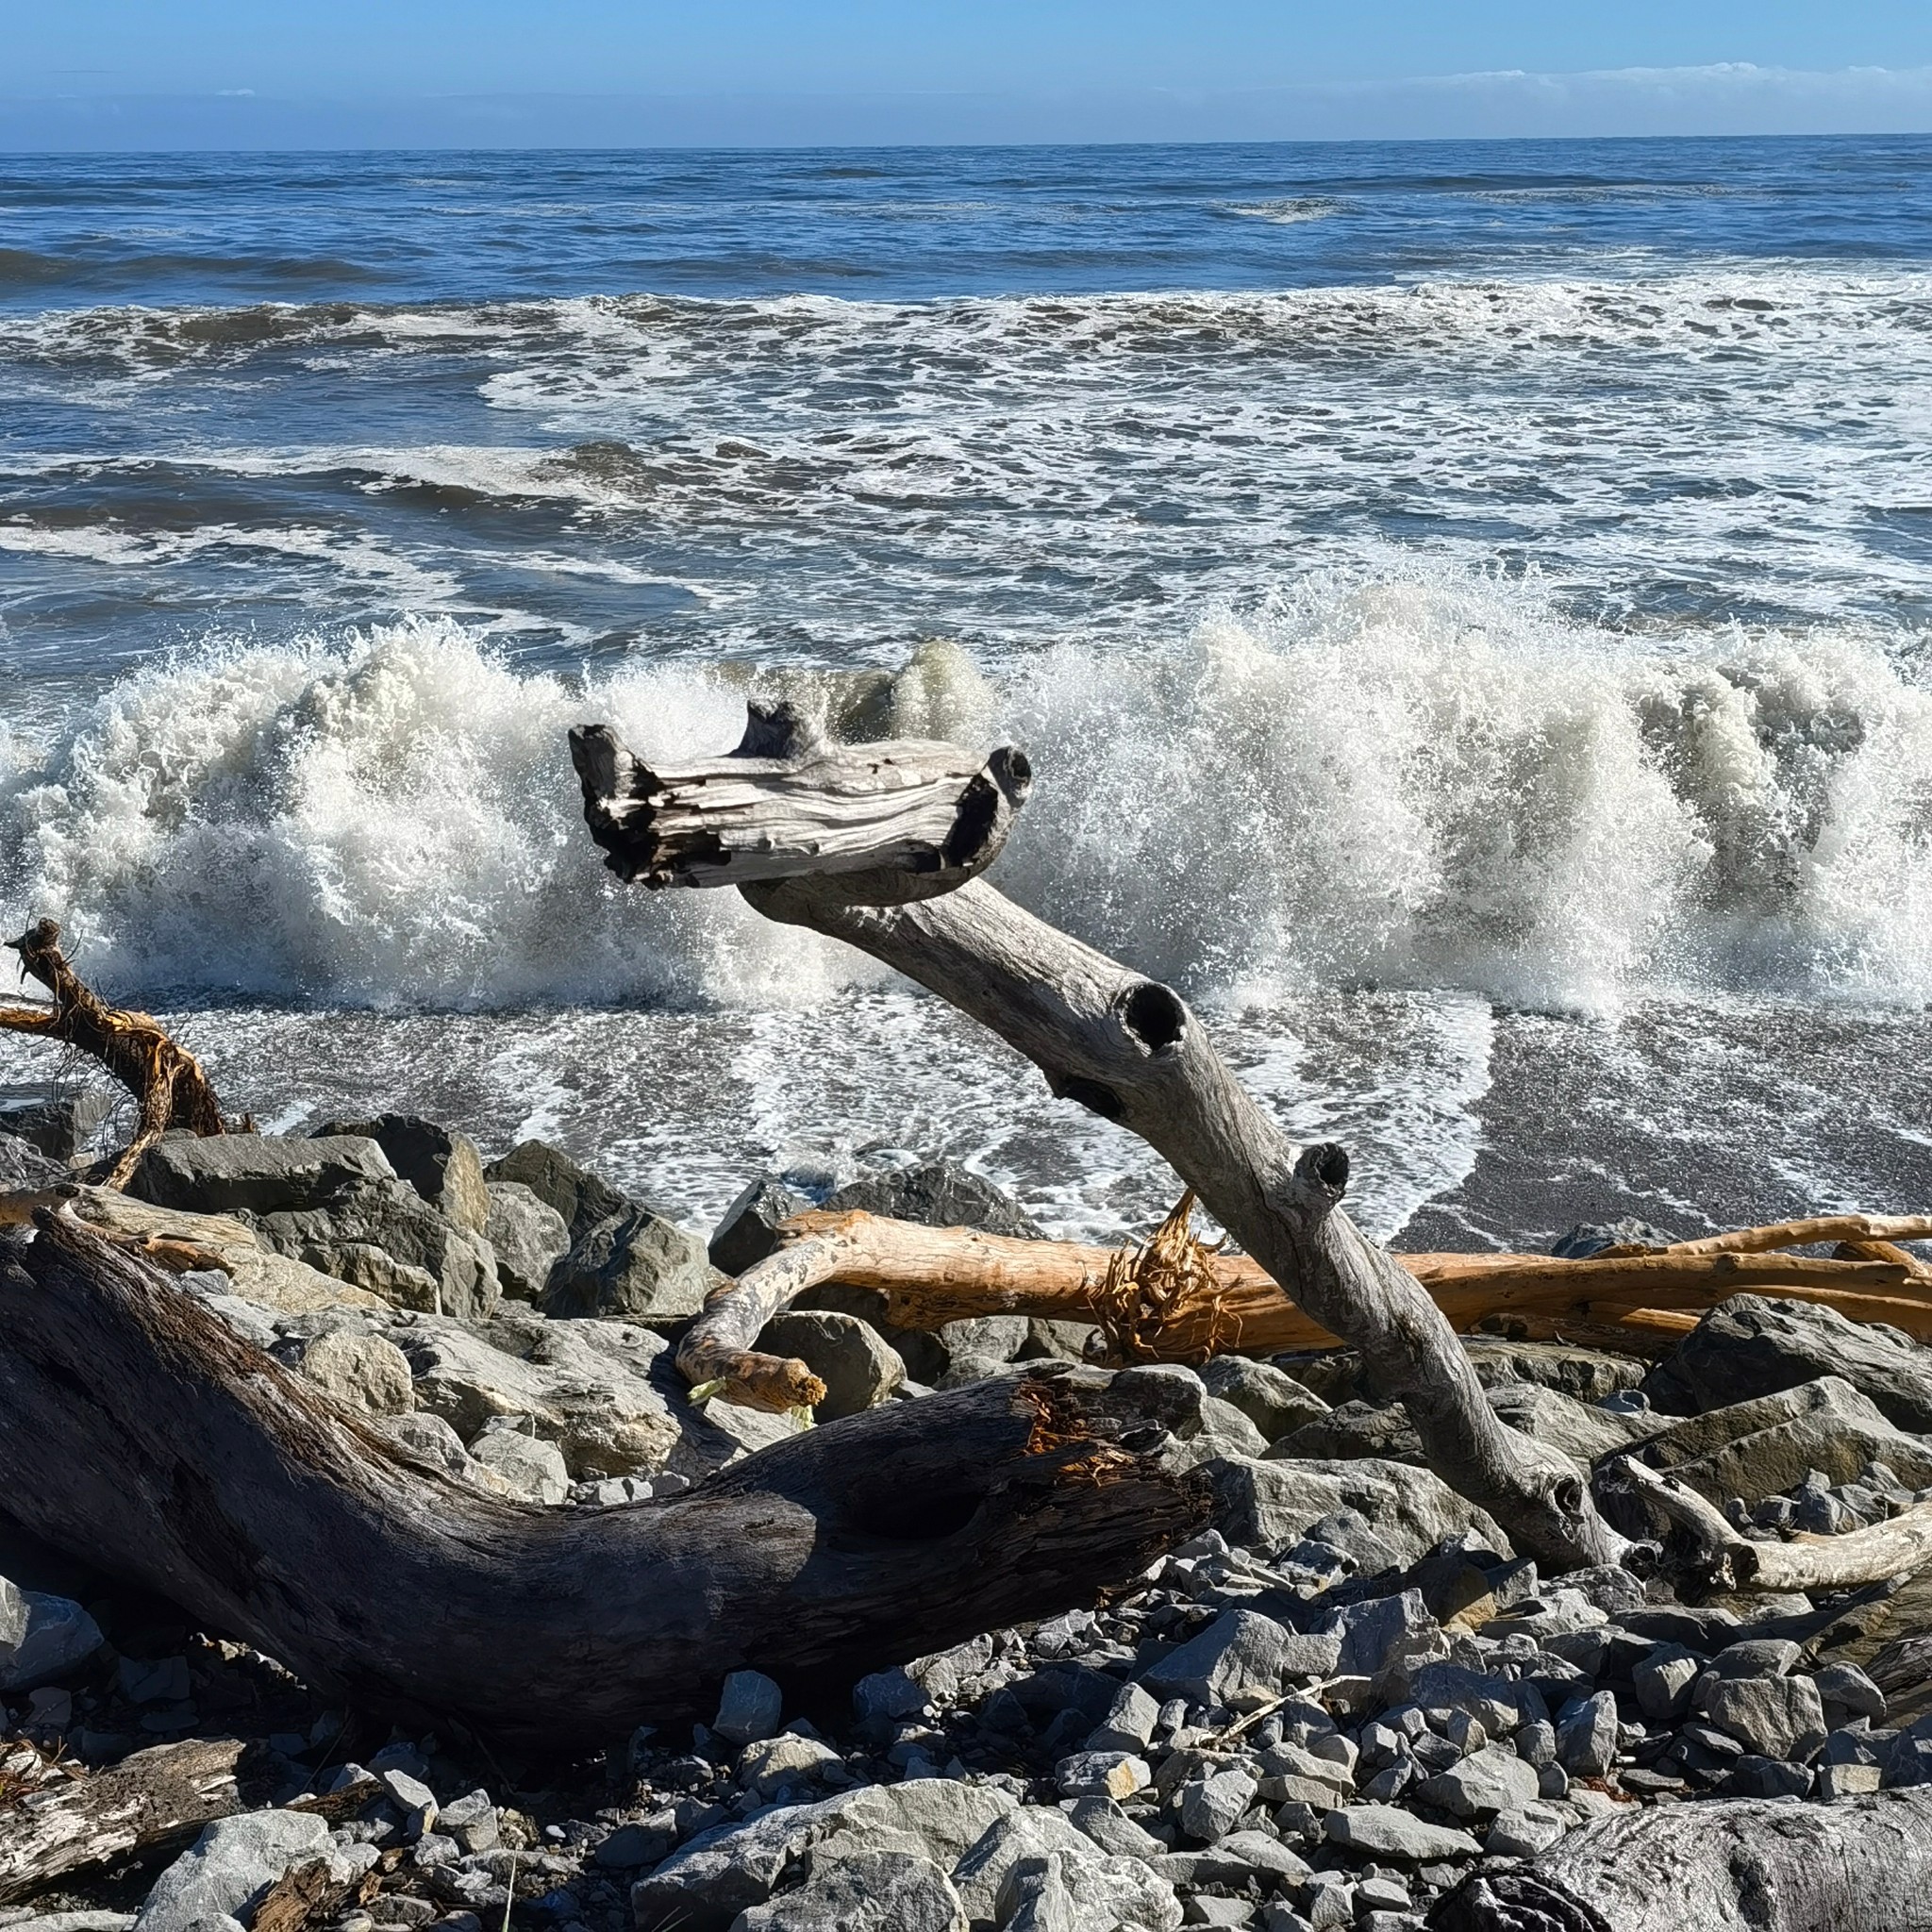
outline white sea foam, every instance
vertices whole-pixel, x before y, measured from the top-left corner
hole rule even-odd
[[[1457,989],[1545,1008],[1607,1011],[1647,986],[1800,987],[1824,999],[1915,1003],[1932,996],[1932,694],[1911,659],[1851,630],[1680,639],[1666,655],[1564,617],[1530,585],[1414,573],[1388,580],[1310,579],[1258,618],[1214,617],[1185,637],[1129,652],[1072,642],[982,672],[959,650],[930,647],[883,697],[845,673],[791,674],[820,704],[861,707],[874,727],[1025,741],[1041,777],[999,880],[1024,902],[1204,997],[1257,1003],[1274,990],[1367,982]],[[158,985],[331,1003],[498,1006],[528,1001],[808,1004],[863,970],[848,956],[757,920],[729,894],[649,894],[612,886],[582,829],[564,740],[570,724],[603,717],[659,755],[715,750],[736,738],[742,677],[634,664],[579,684],[511,668],[447,618],[325,641],[230,644],[149,663],[113,687],[41,755],[15,744],[1,790],[9,900],[68,920],[94,960]]]

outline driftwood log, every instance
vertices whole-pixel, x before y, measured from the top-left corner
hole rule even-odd
[[[1928,1932],[1932,1917],[1932,1787],[1877,1792],[1824,1806],[1728,1799],[1623,1809],[1574,1831],[1524,1869],[1474,1874],[1438,1905],[1427,1921],[1433,1932]]]
[[[1268,1354],[1341,1346],[1341,1339],[1301,1310],[1253,1257],[1210,1251],[1187,1234],[1188,1197],[1148,1242],[1127,1250],[995,1236],[966,1228],[934,1228],[859,1212],[804,1211],[783,1225],[778,1251],[715,1291],[679,1346],[678,1362],[692,1383],[717,1383],[726,1399],[778,1411],[816,1399],[806,1364],[757,1351],[761,1328],[811,1289],[832,1281],[881,1294],[893,1325],[929,1328],[970,1316],[1001,1313],[1095,1324],[1107,1339],[1109,1359],[1200,1362],[1221,1353]],[[1757,1249],[1750,1238],[1778,1230],[1740,1230],[1734,1246],[1641,1250],[1574,1260],[1534,1255],[1396,1254],[1391,1257],[1420,1283],[1458,1333],[1499,1316],[1539,1315],[1632,1329],[1660,1327],[1673,1336],[1694,1325],[1697,1314],[1738,1292],[1768,1291],[1833,1307],[1854,1319],[1886,1324],[1932,1341],[1932,1291],[1914,1259],[1824,1258]],[[1840,1240],[1875,1224],[1864,1217],[1838,1217],[1804,1241]],[[1918,1241],[1932,1236],[1932,1219],[1883,1223]]]
[[[106,1186],[125,1188],[147,1151],[169,1128],[182,1128],[206,1137],[227,1131],[217,1097],[198,1061],[148,1015],[111,1007],[81,981],[59,949],[59,924],[43,918],[20,938],[5,943],[20,955],[22,971],[49,988],[51,1005],[0,1007],[0,1028],[44,1037],[96,1058],[136,1098],[140,1108],[136,1133],[106,1176]]]
[[[236,1336],[154,1267],[68,1215],[42,1212],[33,1240],[0,1243],[0,1455],[11,1514],[51,1544],[146,1584],[218,1630],[246,1638],[324,1690],[368,1707],[439,1715],[542,1749],[607,1741],[643,1721],[708,1714],[726,1672],[758,1667],[797,1690],[934,1651],[991,1628],[1093,1602],[1206,1519],[1203,1488],[1158,1463],[1165,1394],[1073,1368],[892,1405],[807,1432],[732,1467],[679,1498],[592,1510],[544,1509],[487,1495],[408,1461],[381,1433]]]
[[[1433,1469],[1461,1493],[1489,1510],[1523,1547],[1557,1568],[1618,1560],[1626,1543],[1597,1513],[1582,1473],[1572,1461],[1508,1428],[1493,1415],[1449,1323],[1418,1281],[1341,1212],[1350,1159],[1335,1143],[1295,1146],[1239,1084],[1179,993],[1076,941],[1006,899],[983,879],[1025,796],[1026,761],[1009,748],[961,779],[955,747],[831,747],[785,707],[757,708],[735,757],[675,770],[639,761],[606,725],[571,734],[590,829],[616,873],[652,886],[738,884],[750,904],[774,920],[804,925],[866,951],[979,1021],[1040,1067],[1051,1091],[1127,1126],[1159,1152],[1271,1278],[1317,1324],[1359,1350],[1380,1387],[1405,1401]],[[693,848],[685,831],[723,785],[736,800],[757,799],[755,852],[718,840]],[[821,858],[828,797],[840,800],[841,838],[834,858]],[[908,789],[899,774],[949,774]],[[862,821],[866,843],[849,834]]]

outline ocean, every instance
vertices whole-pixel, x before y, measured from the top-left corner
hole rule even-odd
[[[994,882],[1051,919],[1184,990],[1244,1077],[1296,1132],[1346,1140],[1363,1224],[1410,1247],[1538,1246],[1574,1222],[1634,1214],[1680,1234],[1804,1211],[1932,1208],[1932,139],[947,150],[0,158],[0,916],[61,918],[82,968],[111,996],[158,1011],[264,1127],[389,1106],[447,1119],[493,1149],[536,1133],[702,1226],[767,1168],[819,1184],[917,1155],[968,1160],[1058,1231],[1109,1241],[1159,1216],[1177,1183],[1138,1141],[1047,1094],[1034,1071],[930,998],[720,893],[647,893],[616,885],[583,830],[565,730],[602,718],[661,757],[727,748],[750,689],[789,690],[849,727],[1024,743],[1037,787]],[[35,1042],[0,1035],[0,1080],[75,1075]]]

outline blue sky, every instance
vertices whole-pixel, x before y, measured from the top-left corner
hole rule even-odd
[[[1551,0],[0,0],[0,145],[521,144],[688,142],[1267,138],[1560,133],[1932,130],[1932,4],[1901,0],[1624,0],[1582,7]]]

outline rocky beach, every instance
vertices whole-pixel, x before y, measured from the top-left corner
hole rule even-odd
[[[1840,1821],[1932,1780],[1932,1612],[1918,1578],[1815,1595],[1690,1592],[1624,1567],[1548,1574],[1422,1464],[1414,1431],[1344,1351],[1119,1369],[1162,1382],[1164,1464],[1196,1473],[1206,1522],[1104,1600],[843,1680],[787,1686],[752,1668],[691,1689],[699,1719],[643,1724],[588,1751],[562,1711],[503,1713],[514,1749],[470,1724],[407,1720],[314,1691],[271,1656],[17,1529],[0,1542],[0,1925],[43,1932],[527,1927],[532,1932],[936,1932],[1252,1926],[1270,1932],[1488,1925],[1513,1875],[1575,1869],[1646,1812],[1723,1818],[1726,1800],[1768,1801]],[[560,1514],[655,1507],[804,1427],[806,1419],[693,1400],[672,1353],[712,1285],[772,1252],[779,1222],[811,1202],[775,1175],[754,1180],[707,1243],[539,1141],[488,1154],[457,1130],[404,1115],[314,1123],[311,1134],[167,1138],[124,1196],[85,1184],[95,1108],[56,1089],[0,1100],[4,1191],[66,1189],[69,1211],[123,1241],[187,1243],[221,1264],[175,1274],[174,1286],[439,1479]],[[1813,1304],[1740,1294],[1648,1355],[1476,1333],[1466,1343],[1491,1407],[1516,1428],[1600,1472],[1633,1451],[1722,1507],[1748,1539],[1848,1533],[1932,1498],[1932,1350]],[[856,1291],[830,1288],[775,1322],[764,1344],[806,1360],[826,1385],[816,1425],[991,1380],[1091,1375],[1092,1330],[1008,1315],[895,1330]],[[918,1161],[851,1183],[829,1206],[1007,1235],[1032,1232],[1018,1204],[968,1170]],[[1644,1231],[1576,1229],[1571,1253]]]

